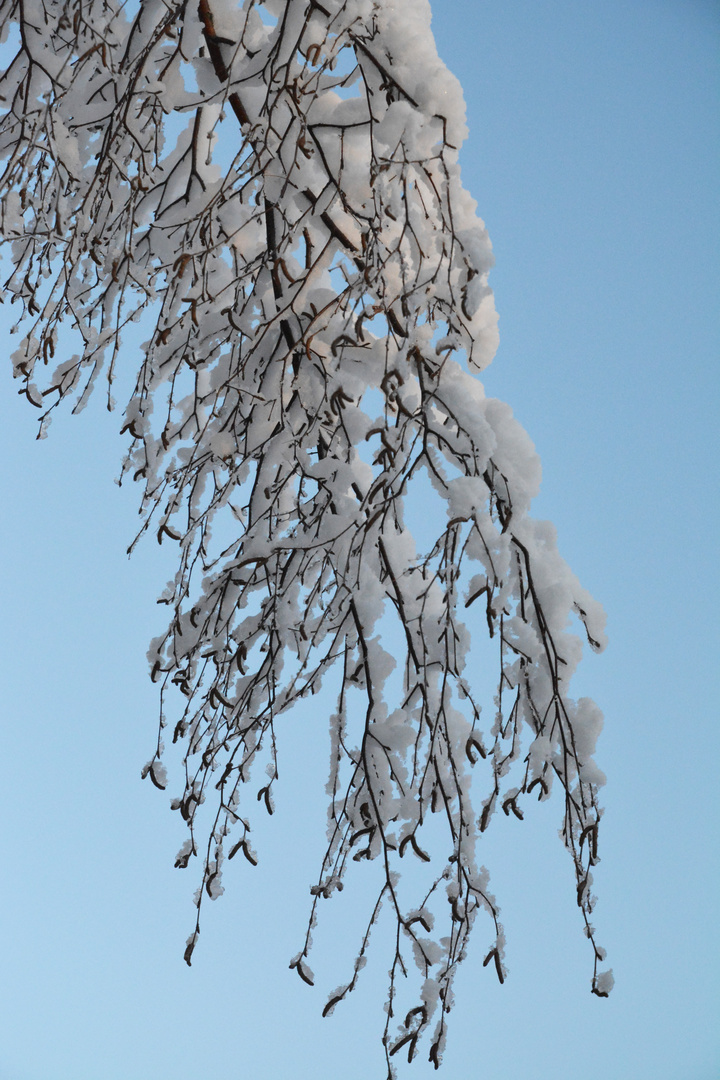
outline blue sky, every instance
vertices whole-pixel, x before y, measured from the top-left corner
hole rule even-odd
[[[491,278],[501,319],[501,348],[484,379],[488,392],[509,402],[541,452],[544,480],[535,513],[557,523],[562,553],[608,612],[609,649],[583,663],[573,686],[598,700],[607,717],[597,759],[607,774],[596,922],[616,975],[616,989],[606,1002],[589,995],[590,959],[575,901],[572,867],[557,837],[559,805],[540,805],[523,823],[503,820],[485,855],[508,936],[509,979],[502,988],[482,964],[480,939],[460,976],[442,1077],[502,1080],[716,1080],[720,1072],[717,906],[718,885],[717,375],[720,340],[718,72],[720,9],[712,0],[487,0],[436,0],[434,26],[441,54],[465,87],[471,135],[462,155],[464,179],[490,229],[498,262]],[[8,369],[0,395],[2,652],[3,768],[0,796],[2,975],[0,982],[0,1080],[195,1080],[198,1076],[382,1080],[381,1029],[385,970],[381,931],[360,988],[328,1021],[319,1016],[327,994],[345,976],[337,958],[349,953],[342,904],[329,905],[313,959],[318,986],[310,991],[287,966],[302,934],[322,836],[327,726],[319,708],[288,721],[282,785],[273,822],[258,821],[259,870],[232,865],[226,896],[207,910],[192,970],[182,960],[195,881],[171,868],[182,834],[165,797],[138,777],[154,743],[157,700],[146,673],[145,649],[163,621],[154,599],[172,570],[168,553],[149,542],[128,562],[139,492],[114,486],[121,456],[120,421],[95,403],[80,418],[58,417],[44,443],[34,442],[35,415],[16,394]],[[435,1073],[421,1058],[405,1074],[420,1080]]]

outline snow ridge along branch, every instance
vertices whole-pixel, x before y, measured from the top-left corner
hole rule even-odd
[[[110,408],[128,325],[139,320],[150,330],[123,422],[130,442],[122,473],[143,483],[142,529],[178,546],[178,572],[161,599],[170,608],[169,626],[148,654],[163,700],[157,748],[143,772],[165,789],[166,702],[178,713],[171,739],[184,750],[185,789],[173,802],[190,831],[175,865],[202,860],[196,924],[185,953],[190,964],[204,896],[220,896],[223,860],[238,855],[257,863],[241,795],[263,761],[267,770],[255,798],[272,814],[279,716],[323,684],[334,688],[327,848],[313,892],[308,933],[291,967],[312,983],[308,958],[318,905],[343,886],[350,866],[371,861],[383,870],[350,978],[331,994],[324,1011],[330,1013],[355,987],[381,907],[390,908],[397,926],[383,1041],[389,1077],[400,1050],[412,1060],[427,1032],[431,1062],[441,1064],[454,977],[479,910],[490,918],[485,964],[505,979],[500,913],[475,848],[498,810],[521,819],[529,798],[548,799],[556,781],[564,793],[562,836],[576,867],[577,899],[594,952],[592,991],[605,997],[613,983],[591,925],[602,775],[591,760],[602,717],[591,701],[570,699],[567,686],[582,649],[568,622],[577,615],[593,650],[603,647],[603,615],[558,556],[553,528],[527,515],[541,475],[533,447],[505,404],[485,397],[477,375],[497,348],[496,314],[487,280],[493,257],[485,229],[460,181],[457,151],[466,133],[461,88],[436,55],[426,0],[200,0],[200,4],[3,0],[1,25],[17,49],[2,78],[2,237],[12,250],[13,270],[3,287],[18,307],[23,336],[13,358],[22,393],[41,411],[41,435],[61,400],[80,410],[104,370]],[[497,687],[486,724],[474,679],[473,645],[486,631],[498,649]],[[405,523],[414,497],[426,506],[424,528],[414,536]],[[419,983],[405,1005],[413,969]],[[485,784],[478,809],[470,793]]]

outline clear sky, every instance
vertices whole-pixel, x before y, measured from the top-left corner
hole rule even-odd
[[[597,759],[607,774],[596,921],[617,985],[607,1002],[590,996],[590,957],[575,900],[572,867],[557,836],[561,808],[551,801],[521,822],[504,820],[482,859],[490,868],[508,937],[509,979],[502,988],[482,962],[482,927],[460,977],[443,1071],[444,1080],[716,1080],[720,1075],[718,907],[718,375],[720,352],[719,78],[720,5],[708,0],[434,0],[439,51],[465,87],[471,136],[463,152],[463,175],[491,232],[498,262],[491,278],[501,319],[501,348],[484,380],[489,393],[507,399],[537,444],[545,472],[536,513],[557,523],[562,554],[607,609],[610,645],[604,656],[586,658],[573,685],[598,700],[607,717]],[[119,415],[107,417],[97,401],[80,418],[59,417],[45,442],[34,442],[35,415],[16,393],[8,369],[0,379],[0,527],[2,775],[0,786],[0,928],[0,1080],[286,1080],[381,1080],[385,958],[381,930],[361,987],[328,1021],[319,1016],[327,995],[345,976],[344,906],[329,905],[312,957],[318,986],[309,990],[286,965],[298,949],[321,847],[327,728],[321,705],[288,720],[277,813],[269,823],[258,816],[259,869],[231,864],[225,897],[208,907],[192,970],[181,961],[196,881],[171,868],[183,834],[164,796],[138,777],[152,751],[158,701],[146,674],[145,649],[164,617],[153,601],[173,569],[168,554],[150,542],[128,563],[139,492],[114,486],[122,450]],[[423,1057],[404,1072],[418,1080],[435,1074]]]

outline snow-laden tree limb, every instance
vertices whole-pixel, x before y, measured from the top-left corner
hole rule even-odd
[[[458,149],[465,135],[462,90],[435,53],[427,0],[200,0],[200,4],[90,0],[3,0],[3,33],[14,54],[2,79],[2,237],[11,244],[13,271],[3,287],[19,307],[23,336],[13,360],[24,395],[42,411],[41,432],[60,400],[82,407],[104,369],[110,402],[125,327],[141,319],[150,331],[123,427],[131,440],[123,471],[144,484],[142,529],[179,548],[178,575],[161,599],[171,610],[168,631],[150,647],[152,678],[183,701],[171,738],[185,747],[185,789],[174,801],[190,831],[176,865],[200,855],[203,868],[187,962],[196,943],[203,895],[219,896],[223,858],[256,860],[241,794],[259,760],[268,768],[254,795],[272,813],[277,717],[324,683],[339,689],[331,736],[327,851],[312,895],[311,927],[320,901],[342,887],[350,864],[379,859],[383,879],[350,980],[329,997],[329,1013],[357,984],[371,930],[383,906],[392,909],[397,928],[384,1039],[389,1075],[397,1051],[414,1058],[420,1037],[429,1029],[429,1060],[440,1065],[454,978],[478,910],[488,914],[493,937],[484,959],[503,982],[503,933],[486,871],[475,862],[478,841],[498,811],[521,818],[529,797],[548,798],[556,780],[565,792],[562,837],[575,863],[578,902],[594,952],[593,991],[603,997],[612,985],[590,923],[602,776],[591,760],[602,717],[590,700],[571,701],[567,686],[581,652],[568,620],[578,615],[593,649],[603,647],[603,616],[558,556],[553,529],[527,516],[540,471],[531,443],[505,404],[486,398],[476,376],[496,350],[496,315],[487,280],[493,257],[487,234],[459,180]],[[471,638],[462,609],[497,642],[497,693],[486,723],[472,678]],[[403,858],[430,866],[428,888],[408,907],[399,884]],[[427,491],[431,539],[411,536],[403,516],[412,491]],[[414,963],[419,971],[418,996],[406,1016],[398,1010],[399,983]],[[164,706],[157,749],[144,773],[164,789]],[[291,966],[309,982],[310,930]],[[214,803],[209,836],[198,827],[199,806]],[[446,849],[439,865],[436,824],[443,822]],[[398,626],[390,656],[385,629],[389,618]]]

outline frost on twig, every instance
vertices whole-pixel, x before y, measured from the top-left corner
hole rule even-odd
[[[566,800],[561,834],[575,864],[578,901],[594,951],[593,989],[603,997],[611,986],[590,922],[599,815],[592,753],[602,718],[592,702],[567,697],[581,642],[567,628],[575,613],[595,650],[603,645],[602,615],[558,556],[552,528],[527,516],[540,476],[533,448],[506,405],[486,398],[476,376],[496,350],[496,317],[487,278],[493,260],[488,236],[459,180],[458,149],[465,135],[463,94],[435,52],[427,0],[208,0],[127,5],[116,0],[3,0],[2,26],[11,55],[3,80],[1,236],[11,246],[13,269],[3,288],[17,307],[23,334],[13,358],[22,393],[41,411],[43,434],[55,405],[67,399],[80,409],[104,369],[110,403],[127,324],[141,320],[149,333],[122,426],[130,441],[123,472],[144,484],[142,531],[178,548],[178,572],[162,599],[171,613],[167,632],[150,646],[151,669],[165,702],[172,685],[184,703],[170,735],[185,751],[185,790],[174,801],[190,831],[176,865],[202,858],[197,923],[185,953],[190,963],[204,897],[220,896],[223,859],[239,855],[255,866],[248,811],[274,812],[276,718],[325,682],[339,694],[332,721],[327,850],[312,895],[311,926],[319,904],[342,888],[350,864],[377,861],[383,877],[350,979],[329,997],[330,1013],[355,987],[380,908],[390,909],[397,925],[383,1045],[391,1075],[396,1053],[413,1057],[427,1032],[431,1062],[440,1065],[454,977],[479,910],[490,919],[485,964],[503,982],[503,933],[486,871],[476,863],[476,846],[498,811],[522,819],[532,798],[546,799],[557,782]],[[463,610],[478,633],[495,639],[499,664],[495,703],[481,714]],[[405,525],[406,500],[425,484],[435,507],[420,538]],[[398,884],[408,862],[429,873],[427,889],[408,907]],[[157,751],[143,772],[165,788],[163,705]],[[419,972],[418,996],[406,1014],[397,994],[414,967]],[[245,809],[240,796],[260,759],[270,765]],[[309,935],[290,966],[310,984]],[[196,813],[203,802],[214,806],[209,836],[201,836]],[[388,618],[397,624],[391,657],[384,631]],[[437,864],[437,822],[443,825],[445,857]]]

